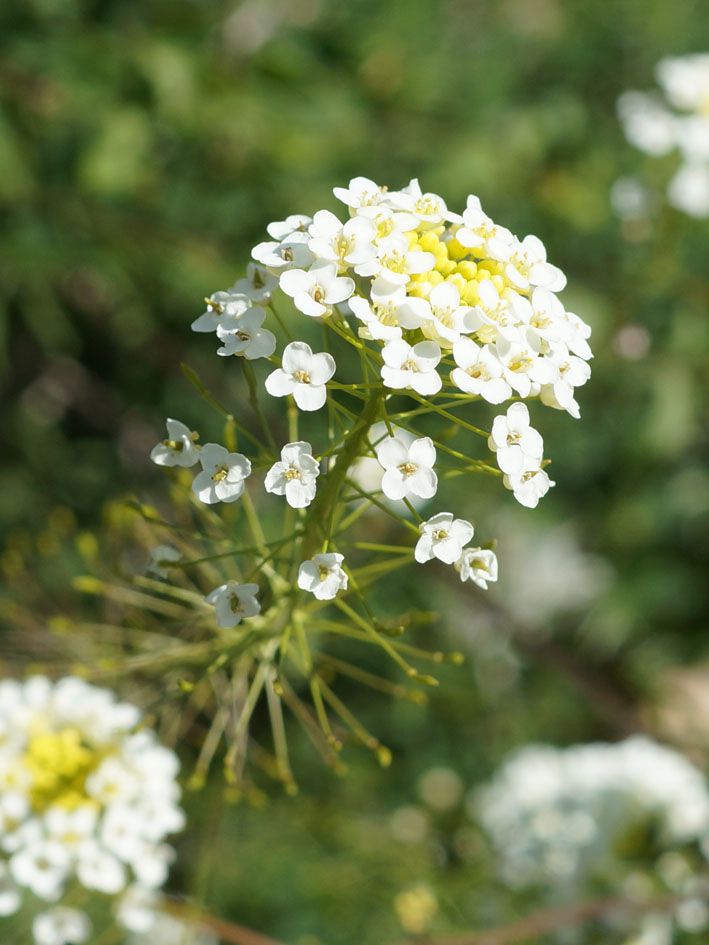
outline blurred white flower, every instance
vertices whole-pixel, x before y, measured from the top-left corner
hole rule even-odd
[[[75,909],[63,906],[57,906],[40,914],[33,919],[32,930],[35,945],[81,945],[88,940],[91,933],[91,922],[86,914]]]

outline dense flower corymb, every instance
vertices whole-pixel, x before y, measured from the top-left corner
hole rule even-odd
[[[53,908],[41,907],[32,924],[35,945],[53,942],[82,942],[89,939],[90,925],[87,915],[60,902],[65,891],[76,885],[111,898],[136,888],[154,890],[164,883],[173,852],[163,838],[185,825],[176,780],[178,765],[175,754],[158,744],[151,730],[135,731],[141,717],[136,707],[115,701],[112,694],[70,676],[54,684],[43,677],[32,677],[23,684],[8,680],[0,683],[0,730],[3,734],[0,795],[0,914],[13,914],[25,900],[26,890]],[[114,901],[120,913],[120,899]]]

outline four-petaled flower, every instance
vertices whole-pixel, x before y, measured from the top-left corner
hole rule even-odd
[[[342,567],[343,555],[336,553],[323,553],[314,555],[313,558],[301,563],[298,574],[298,586],[302,589],[310,592],[319,600],[332,600],[337,594],[338,590],[348,588],[348,578]]]
[[[234,581],[229,581],[212,590],[205,598],[205,602],[215,607],[217,622],[220,627],[229,628],[236,626],[243,619],[256,616],[260,613],[260,604],[255,597],[259,589],[257,584],[253,583],[239,584]]]
[[[339,277],[336,263],[325,262],[314,265],[307,271],[300,269],[292,269],[283,273],[280,278],[280,287],[288,295],[292,297],[296,308],[304,314],[313,317],[329,315],[332,311],[332,306],[351,297],[356,284],[350,277]]]
[[[411,388],[421,395],[433,395],[441,389],[442,381],[436,369],[441,357],[439,345],[432,341],[422,341],[412,346],[403,339],[394,339],[386,344],[382,350],[383,365],[381,369],[381,375],[385,386],[395,389]]]
[[[268,330],[261,327],[267,314],[261,309],[252,308],[241,316],[236,322],[217,326],[217,335],[223,346],[217,350],[217,354],[222,356],[239,355],[251,360],[270,357],[274,353],[276,346],[276,339],[274,334]]]
[[[266,491],[279,495],[285,495],[288,504],[294,508],[304,508],[312,502],[316,492],[316,479],[320,471],[319,462],[313,457],[311,444],[302,441],[285,444],[281,451],[281,461],[274,464],[269,470],[265,478]]]
[[[436,459],[436,450],[430,437],[418,438],[408,445],[395,435],[386,439],[376,446],[376,453],[378,461],[385,470],[381,485],[382,490],[388,499],[397,500],[412,496],[427,499],[432,497],[437,491],[437,475],[433,469]]]
[[[231,323],[237,320],[252,307],[252,299],[245,293],[233,289],[228,291],[219,291],[206,298],[207,310],[192,323],[191,327],[194,332],[207,332],[216,331],[219,326]]]
[[[177,420],[168,418],[166,424],[168,437],[159,443],[151,450],[150,457],[154,463],[164,466],[172,466],[191,467],[199,461],[201,449],[194,443],[198,435],[192,431],[184,424]]]
[[[287,345],[283,352],[282,367],[274,371],[266,378],[265,385],[267,392],[273,396],[280,397],[292,394],[298,407],[305,411],[313,411],[322,407],[326,400],[327,394],[325,385],[335,372],[336,365],[333,357],[328,353],[313,353],[308,343],[296,341]]]
[[[454,519],[452,513],[441,512],[433,516],[425,522],[420,524],[419,528],[422,534],[415,547],[414,557],[417,562],[423,563],[435,557],[447,564],[453,564],[460,559],[464,547],[473,536],[474,530],[472,523],[462,519]]]
[[[519,402],[511,405],[504,416],[500,414],[493,422],[492,431],[488,441],[489,448],[495,453],[499,467],[504,473],[514,475],[521,473],[530,462],[538,468],[543,455],[543,441],[541,435],[530,426],[528,407],[524,404]]]
[[[251,463],[243,454],[230,452],[220,444],[207,443],[200,452],[199,459],[203,469],[195,478],[192,485],[193,491],[202,502],[209,504],[220,502],[233,502],[239,498],[244,488],[244,481],[251,472]]]
[[[483,589],[487,589],[489,582],[495,582],[498,578],[498,564],[496,555],[491,549],[469,548],[464,550],[456,565],[461,581],[470,580]]]

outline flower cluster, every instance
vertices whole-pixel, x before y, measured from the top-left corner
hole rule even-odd
[[[324,209],[312,216],[294,215],[266,227],[270,239],[256,245],[246,278],[206,299],[207,309],[191,326],[198,332],[215,332],[221,343],[218,354],[239,356],[245,363],[266,358],[277,365],[264,379],[265,392],[276,398],[291,397],[299,411],[310,413],[324,408],[333,390],[369,389],[376,403],[365,425],[354,423],[341,434],[342,449],[314,454],[311,443],[295,439],[283,445],[264,476],[265,491],[283,497],[292,509],[314,508],[323,462],[332,475],[333,459],[344,459],[348,435],[359,432],[358,451],[347,457],[348,469],[365,456],[373,456],[384,471],[377,491],[390,504],[432,500],[439,486],[436,442],[387,415],[386,403],[397,393],[406,394],[484,437],[506,485],[521,504],[533,509],[550,488],[541,436],[531,427],[527,405],[519,400],[494,419],[489,434],[465,422],[453,412],[479,400],[495,405],[514,398],[535,399],[579,417],[575,390],[589,379],[589,328],[579,317],[565,309],[557,294],[567,283],[562,271],[547,261],[544,245],[533,235],[520,240],[485,214],[477,197],[471,195],[462,214],[450,211],[439,194],[423,193],[416,179],[400,191],[390,191],[361,176],[333,192],[347,209],[345,220]],[[202,466],[191,487],[201,503],[235,502],[243,493],[253,463],[243,454],[211,442],[199,447],[196,433],[172,418],[167,423],[167,438],[154,448],[151,458],[160,465]],[[296,340],[274,311],[290,339],[278,360],[276,334],[263,326],[277,286],[307,320],[317,319],[359,351],[367,377],[376,371],[377,381],[349,386],[334,381],[338,365],[330,351],[314,351],[306,341]],[[446,512],[419,523],[420,536],[413,558],[421,563],[434,557],[456,566],[463,580],[471,579],[483,588],[497,577],[495,554],[488,548],[467,548],[474,526]],[[349,585],[343,555],[328,548],[325,534],[325,549],[318,555],[309,554],[299,565],[298,586],[327,601]],[[206,597],[215,606],[219,625],[229,627],[260,612],[254,584],[229,581]],[[251,367],[243,363],[254,405],[258,399],[258,384]],[[370,434],[381,415],[388,431],[373,442]],[[446,397],[446,409],[436,408],[437,396]],[[335,406],[340,421],[346,411]]]
[[[141,714],[133,705],[116,702],[112,694],[71,676],[54,683],[38,675],[22,683],[6,680],[0,687],[0,915],[13,915],[31,895],[42,904],[31,925],[35,945],[59,945],[88,941],[92,924],[84,912],[61,901],[69,889],[111,897],[119,924],[135,931],[147,930],[156,915],[152,909],[136,913],[130,903],[137,898],[150,898],[165,881],[174,851],[164,842],[166,835],[184,828],[184,815],[178,803],[180,793],[176,780],[178,762],[174,753],[158,744],[152,731],[138,728]]]
[[[498,853],[503,881],[515,887],[541,884],[567,897],[584,893],[584,884],[602,875],[612,884],[614,894],[627,881],[643,857],[649,854],[656,874],[674,892],[685,897],[675,919],[693,932],[709,923],[709,916],[693,863],[693,856],[709,855],[709,793],[703,774],[682,756],[642,735],[614,744],[587,744],[559,750],[551,746],[526,746],[511,757],[488,785],[471,796],[470,813],[481,822]],[[669,945],[674,940],[671,935],[651,939]],[[650,841],[652,850],[642,847]]]
[[[462,213],[451,211],[440,195],[423,192],[416,180],[396,192],[360,176],[333,191],[345,210],[293,215],[267,226],[268,239],[255,245],[245,278],[205,299],[206,309],[191,325],[196,332],[217,334],[219,354],[244,384],[238,410],[220,402],[189,367],[184,373],[225,422],[224,443],[200,443],[197,431],[173,418],[150,456],[157,465],[172,467],[175,484],[186,484],[194,467],[189,504],[198,525],[192,535],[221,543],[195,553],[168,545],[155,547],[144,587],[200,610],[198,622],[217,619],[216,648],[230,668],[233,653],[248,681],[250,711],[264,689],[272,715],[275,751],[282,751],[281,698],[293,701],[295,690],[287,687],[287,668],[306,678],[328,755],[336,742],[327,712],[334,712],[355,737],[387,758],[387,751],[346,712],[315,667],[323,659],[323,640],[334,633],[380,647],[412,681],[431,685],[437,681],[408,662],[434,655],[395,638],[426,618],[423,611],[374,615],[366,591],[373,582],[410,563],[441,562],[484,591],[499,575],[493,540],[474,543],[474,521],[456,514],[448,481],[477,474],[500,480],[523,507],[534,508],[551,487],[542,438],[532,425],[528,403],[535,400],[579,418],[576,390],[589,378],[590,328],[559,299],[567,280],[535,235],[520,239],[492,220],[471,194]],[[383,530],[387,515],[409,539],[403,542]],[[435,659],[458,660],[459,654],[436,654]],[[287,758],[281,754],[280,772],[289,772]],[[223,504],[232,507],[224,516],[214,515]],[[382,517],[374,529],[370,512]],[[231,770],[242,770],[230,754]]]
[[[653,156],[661,156],[677,149],[682,162],[668,185],[668,198],[671,204],[683,212],[699,218],[709,216],[709,53],[662,59],[656,66],[656,78],[665,96],[665,100],[654,94],[634,91],[625,92],[618,101],[618,112],[627,138],[633,145]]]

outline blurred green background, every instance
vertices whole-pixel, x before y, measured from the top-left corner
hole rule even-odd
[[[663,204],[663,189],[675,159],[646,159],[624,141],[614,109],[622,90],[653,87],[653,66],[661,57],[709,49],[709,20],[701,4],[687,0],[437,0],[245,0],[4,0],[0,8],[0,372],[2,380],[0,528],[6,544],[1,563],[10,595],[30,608],[75,608],[66,587],[77,562],[52,534],[97,526],[105,500],[129,490],[150,497],[164,489],[161,474],[147,459],[168,414],[195,423],[203,409],[176,366],[186,359],[215,391],[224,390],[226,369],[209,340],[188,330],[203,297],[239,278],[268,221],[324,207],[341,210],[330,189],[360,174],[399,188],[414,176],[458,210],[473,192],[493,218],[520,234],[535,232],[570,279],[564,302],[593,326],[594,375],[580,394],[582,421],[540,407],[532,413],[545,438],[557,486],[535,513],[516,508],[511,495],[467,485],[481,532],[499,535],[503,577],[493,596],[461,596],[460,588],[413,589],[421,606],[446,612],[440,633],[470,656],[464,668],[451,669],[428,711],[353,689],[360,714],[394,751],[394,768],[384,773],[355,751],[349,777],[339,782],[303,749],[299,764],[303,799],[273,799],[265,809],[216,809],[196,795],[178,879],[216,912],[299,944],[386,942],[398,937],[393,897],[410,883],[426,881],[438,892],[440,931],[510,919],[510,905],[479,892],[491,867],[474,831],[453,842],[464,814],[448,812],[410,843],[393,838],[387,826],[394,810],[417,803],[416,780],[431,765],[451,766],[469,786],[489,775],[509,748],[529,740],[565,744],[649,727],[705,750],[706,734],[694,709],[656,710],[667,689],[679,699],[688,672],[709,699],[706,574],[709,545],[709,474],[706,461],[709,332],[708,223],[683,217]],[[620,219],[608,196],[617,178],[638,175],[650,192],[647,211]]]

